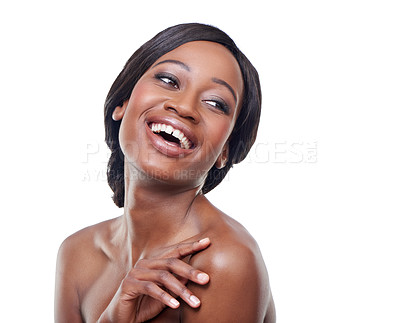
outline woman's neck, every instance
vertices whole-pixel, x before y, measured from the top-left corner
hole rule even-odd
[[[199,187],[191,188],[180,188],[155,181],[147,181],[129,180],[129,178],[140,178],[127,176],[125,179],[125,194],[123,226],[128,237],[128,243],[132,248],[131,253],[136,255],[148,252],[162,246],[176,243],[198,233],[197,226],[197,220],[192,208],[196,200],[203,198]]]

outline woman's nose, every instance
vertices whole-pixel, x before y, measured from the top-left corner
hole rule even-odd
[[[189,120],[196,124],[199,122],[200,118],[198,111],[198,104],[195,99],[193,99],[188,96],[184,96],[167,100],[164,104],[164,109],[173,112],[177,114],[181,117]]]

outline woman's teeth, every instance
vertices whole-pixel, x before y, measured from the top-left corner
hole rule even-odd
[[[164,132],[178,139],[180,143],[180,147],[184,149],[189,149],[192,145],[191,141],[179,130],[174,128],[170,125],[163,124],[159,123],[152,123],[151,122],[150,127],[153,133],[157,133]]]

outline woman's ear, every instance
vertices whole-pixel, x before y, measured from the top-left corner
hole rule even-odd
[[[129,100],[126,100],[123,104],[122,106],[117,106],[114,110],[112,114],[112,119],[115,121],[120,121],[123,117],[125,113]]]
[[[224,146],[222,151],[218,157],[216,161],[215,166],[216,168],[220,169],[224,168],[228,160],[229,156],[229,144],[227,141]]]

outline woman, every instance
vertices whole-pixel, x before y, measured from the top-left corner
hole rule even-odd
[[[108,167],[108,181],[114,193],[113,199],[117,206],[124,207],[124,214],[120,217],[84,229],[67,238],[60,248],[57,266],[55,316],[58,322],[275,322],[275,312],[266,269],[256,242],[242,226],[213,206],[203,195],[219,184],[233,164],[243,161],[255,139],[260,115],[261,95],[257,72],[228,36],[217,28],[201,24],[184,24],[169,28],[158,34],[133,54],[111,87],[105,103],[106,141],[112,152]]]

